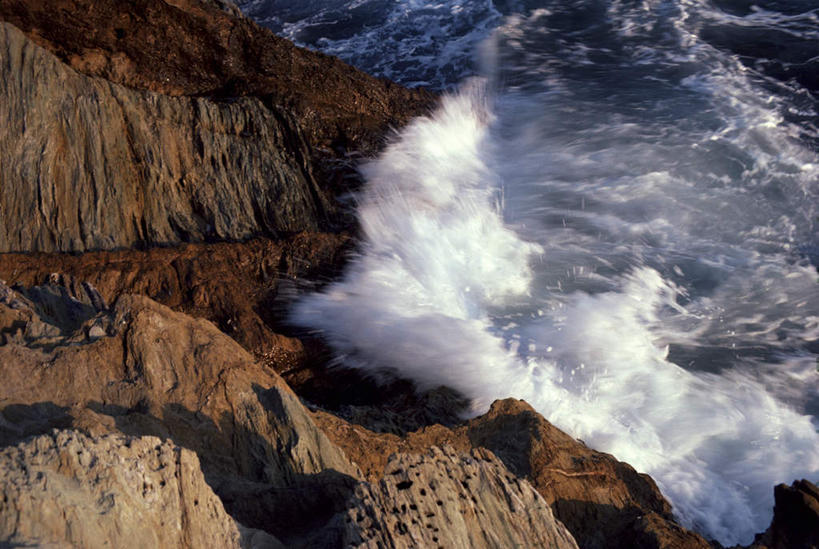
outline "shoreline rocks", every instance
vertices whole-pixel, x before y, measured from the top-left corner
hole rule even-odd
[[[291,337],[285,309],[301,288],[319,284],[337,274],[354,238],[337,230],[351,225],[337,196],[356,184],[352,159],[376,153],[392,128],[427,110],[435,97],[371,77],[331,57],[300,49],[250,22],[223,0],[54,0],[8,0],[0,6],[0,126],[0,253],[0,270],[0,308],[0,543],[93,546],[360,547],[504,547],[508,546],[702,548],[708,543],[674,523],[671,508],[648,476],[563,434],[521,400],[497,401],[486,415],[461,422],[462,397],[443,387],[418,396],[409,381],[397,379],[386,389],[354,372],[328,368],[319,342]],[[814,538],[798,529],[815,516],[816,487],[805,481],[777,489],[777,512],[770,530],[757,541],[775,549]],[[310,412],[299,396],[313,401]]]

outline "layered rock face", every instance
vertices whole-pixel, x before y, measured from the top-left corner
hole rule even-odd
[[[369,77],[333,58],[297,48],[215,2],[141,0],[124,10],[120,2],[72,0],[47,3],[14,0],[0,5],[0,91],[7,100],[0,103],[0,209],[0,252],[81,251],[219,240],[241,240],[260,235],[273,237],[331,226],[341,213],[332,196],[345,188],[344,178],[352,174],[349,155],[371,154],[382,144],[386,131],[431,107],[433,96]]]
[[[79,251],[218,239],[242,239],[261,234],[274,235],[318,228],[326,219],[327,202],[321,196],[306,160],[310,152],[287,112],[264,106],[258,98],[246,98],[220,103],[200,98],[175,98],[131,89],[75,72],[8,23],[0,23],[0,128],[0,156],[4,167],[0,174],[0,252],[25,251]]]
[[[430,108],[435,98],[421,90],[409,90],[391,82],[374,78],[330,56],[302,49],[228,10],[223,9],[224,2],[202,2],[195,0],[132,0],[126,10],[118,0],[56,0],[48,2],[25,0],[6,0],[0,6],[0,18],[12,23],[79,71],[133,88],[154,91],[162,94],[235,98],[249,95],[263,98],[266,103],[283,106],[292,111],[314,148],[331,147],[367,152],[378,146],[387,132]]]
[[[89,437],[75,431],[56,431],[0,451],[0,491],[4,505],[0,506],[0,539],[13,546],[82,547],[207,547],[278,549],[284,546],[269,534],[245,528],[235,522],[225,511],[222,503],[206,483],[195,453],[154,437],[133,438],[116,435]]]

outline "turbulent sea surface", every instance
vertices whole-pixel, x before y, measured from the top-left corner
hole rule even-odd
[[[383,155],[362,168],[368,182],[358,204],[366,241],[342,281],[300,303],[293,315],[298,323],[323,331],[345,363],[367,369],[392,368],[426,386],[447,384],[472,397],[476,414],[497,397],[524,398],[558,426],[597,449],[611,453],[654,478],[684,524],[726,544],[747,543],[770,523],[774,484],[803,478],[819,482],[819,233],[819,6],[815,0],[522,0],[421,2],[417,0],[306,1],[246,0],[240,6],[249,15],[299,43],[331,53],[377,75],[448,92],[437,113],[406,128]]]

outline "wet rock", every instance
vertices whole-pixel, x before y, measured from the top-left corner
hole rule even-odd
[[[117,435],[90,437],[75,431],[54,431],[0,451],[0,544],[13,546],[86,547],[209,547],[282,548],[281,543],[269,534],[240,526],[226,512],[220,500],[205,482],[195,453],[154,437],[133,438]]]
[[[571,535],[561,523],[555,519],[545,500],[526,482],[515,478],[492,453],[485,450],[473,450],[462,455],[450,447],[438,448],[434,447],[423,454],[400,454],[390,458],[383,478],[376,482],[360,484],[356,489],[352,502],[354,506],[336,520],[343,547],[387,547],[394,548],[427,547],[478,548],[532,547],[569,548],[577,547]]]
[[[789,486],[782,484],[776,486],[774,490],[775,502],[772,523],[766,532],[757,536],[754,542],[750,545],[748,549],[816,549],[819,545],[819,486],[807,480],[803,479],[794,482]]]

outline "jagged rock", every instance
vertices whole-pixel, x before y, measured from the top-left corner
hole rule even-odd
[[[0,251],[79,251],[216,239],[242,239],[261,234],[273,235],[319,228],[330,206],[317,186],[307,161],[308,148],[289,115],[252,97],[217,103],[203,98],[175,98],[131,89],[75,72],[8,23],[0,23],[0,137],[0,212]]]
[[[77,70],[134,88],[172,95],[217,96],[231,98],[251,95],[265,98],[266,103],[290,107],[313,146],[368,152],[379,146],[388,131],[427,111],[434,99],[430,94],[371,77],[333,57],[299,48],[245,18],[214,5],[221,2],[190,0],[135,0],[125,3],[115,0],[55,0],[48,2],[25,0],[6,0],[0,4],[0,17],[14,24]]]
[[[807,480],[794,481],[790,487],[782,483],[774,488],[775,503],[772,523],[766,532],[757,536],[748,549],[814,549],[819,548],[819,486]]]
[[[209,320],[290,381],[307,381],[313,360],[310,347],[305,348],[301,341],[278,333],[288,305],[297,295],[297,285],[315,288],[315,280],[327,279],[339,270],[351,243],[349,236],[320,233],[303,233],[282,241],[259,239],[238,243],[188,244],[171,248],[93,252],[81,254],[0,254],[0,278],[9,284],[28,288],[42,285],[58,273],[57,286],[50,291],[59,293],[71,291],[80,295],[86,286],[95,288],[103,302],[112,303],[124,293],[144,295],[178,311]]]
[[[561,523],[555,519],[548,505],[528,483],[511,475],[499,460],[487,450],[473,450],[466,454],[458,454],[451,447],[433,448],[422,455],[405,454],[392,456],[387,464],[386,475],[377,482],[359,484],[352,499],[354,506],[336,520],[344,547],[392,548],[430,547],[466,548],[546,547],[556,549],[578,547],[571,535]]]
[[[0,333],[29,334],[24,337],[9,337],[0,350],[0,445],[7,445],[54,428],[77,428],[94,434],[117,431],[134,436],[156,435],[198,453],[207,480],[224,502],[228,512],[243,524],[270,532],[287,543],[308,535],[336,513],[349,495],[359,472],[316,426],[295,395],[276,374],[264,369],[239,345],[207,321],[193,319],[142,297],[121,295],[110,311],[91,313],[76,331],[52,323],[55,319],[39,314],[38,304],[29,298],[3,287],[4,303],[0,303]],[[58,333],[31,334],[27,326],[36,321],[56,328]],[[99,326],[106,336],[89,338],[91,326]]]
[[[699,535],[682,529],[673,522],[672,509],[650,477],[636,472],[631,466],[609,455],[592,450],[556,428],[525,402],[508,399],[494,403],[487,414],[470,422],[465,431],[472,444],[489,448],[514,472],[528,479],[551,505],[555,514],[572,532],[581,547],[607,549],[620,548],[710,548],[709,544]]]
[[[474,447],[490,449],[515,475],[528,480],[550,505],[556,517],[566,526],[582,549],[611,548],[710,548],[709,544],[699,535],[682,528],[674,522],[670,506],[651,479],[610,455],[591,450],[553,426],[523,401],[508,399],[495,402],[488,413],[453,429],[434,424],[402,437],[391,434],[376,434],[361,426],[348,423],[324,412],[314,411],[316,421],[334,442],[345,451],[370,479],[380,478],[386,466],[387,455],[398,452],[423,452],[431,446],[448,444],[462,452]]]
[[[205,482],[195,453],[154,437],[133,438],[115,435],[92,438],[74,431],[54,431],[0,451],[0,545],[97,548],[108,547],[209,547],[283,548],[281,543],[268,534],[239,526],[225,511],[222,503]]]

